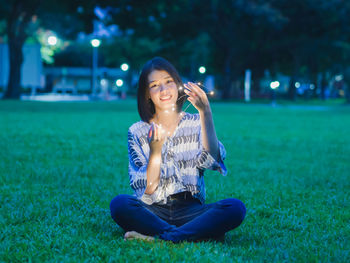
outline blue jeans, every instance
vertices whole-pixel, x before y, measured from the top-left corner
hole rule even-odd
[[[210,204],[201,204],[199,200],[192,198],[188,200],[182,200],[172,203],[163,205],[155,203],[151,205],[147,205],[133,196],[122,194],[115,197],[110,204],[111,216],[116,223],[126,231],[135,231],[145,235],[151,236],[176,243],[183,241],[194,241],[220,238],[227,232],[239,226],[244,219],[246,212],[245,206],[239,199],[226,199]]]

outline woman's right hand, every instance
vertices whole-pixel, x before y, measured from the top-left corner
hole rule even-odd
[[[148,134],[148,140],[150,147],[151,153],[160,154],[161,154],[162,146],[164,142],[165,138],[165,134],[162,128],[153,122],[152,121]]]

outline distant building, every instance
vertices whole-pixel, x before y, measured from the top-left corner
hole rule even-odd
[[[44,73],[46,77],[46,91],[56,93],[70,93],[74,94],[85,93],[91,93],[91,76],[92,72],[91,68],[69,67],[44,67]],[[103,89],[108,89],[110,93],[115,92],[119,92],[127,90],[129,88],[127,83],[121,87],[117,87],[116,80],[120,78],[125,80],[127,73],[118,68],[111,68],[99,67],[96,72],[97,78],[97,93],[105,92],[107,91]]]

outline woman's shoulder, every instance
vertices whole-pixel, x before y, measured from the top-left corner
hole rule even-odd
[[[138,121],[130,126],[128,132],[133,134],[138,135],[143,134],[148,132],[149,128],[149,124],[143,121]]]

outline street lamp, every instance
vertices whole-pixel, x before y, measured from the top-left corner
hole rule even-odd
[[[270,87],[272,90],[272,106],[276,106],[276,89],[280,86],[280,82],[278,81],[274,81],[270,83]]]
[[[117,79],[116,82],[116,86],[119,87],[123,86],[123,80],[121,79]]]
[[[92,39],[91,42],[90,42],[93,48],[92,61],[92,76],[91,85],[92,95],[95,96],[96,94],[96,79],[97,79],[96,75],[98,64],[98,47],[100,46],[101,42],[99,39]]]
[[[126,63],[124,63],[120,66],[123,71],[128,71],[129,67],[130,66]]]
[[[50,46],[55,46],[57,43],[57,37],[53,35],[52,35],[48,37],[47,41]]]
[[[202,74],[204,74],[206,72],[206,68],[204,66],[200,66],[202,67],[199,67],[198,71]]]

